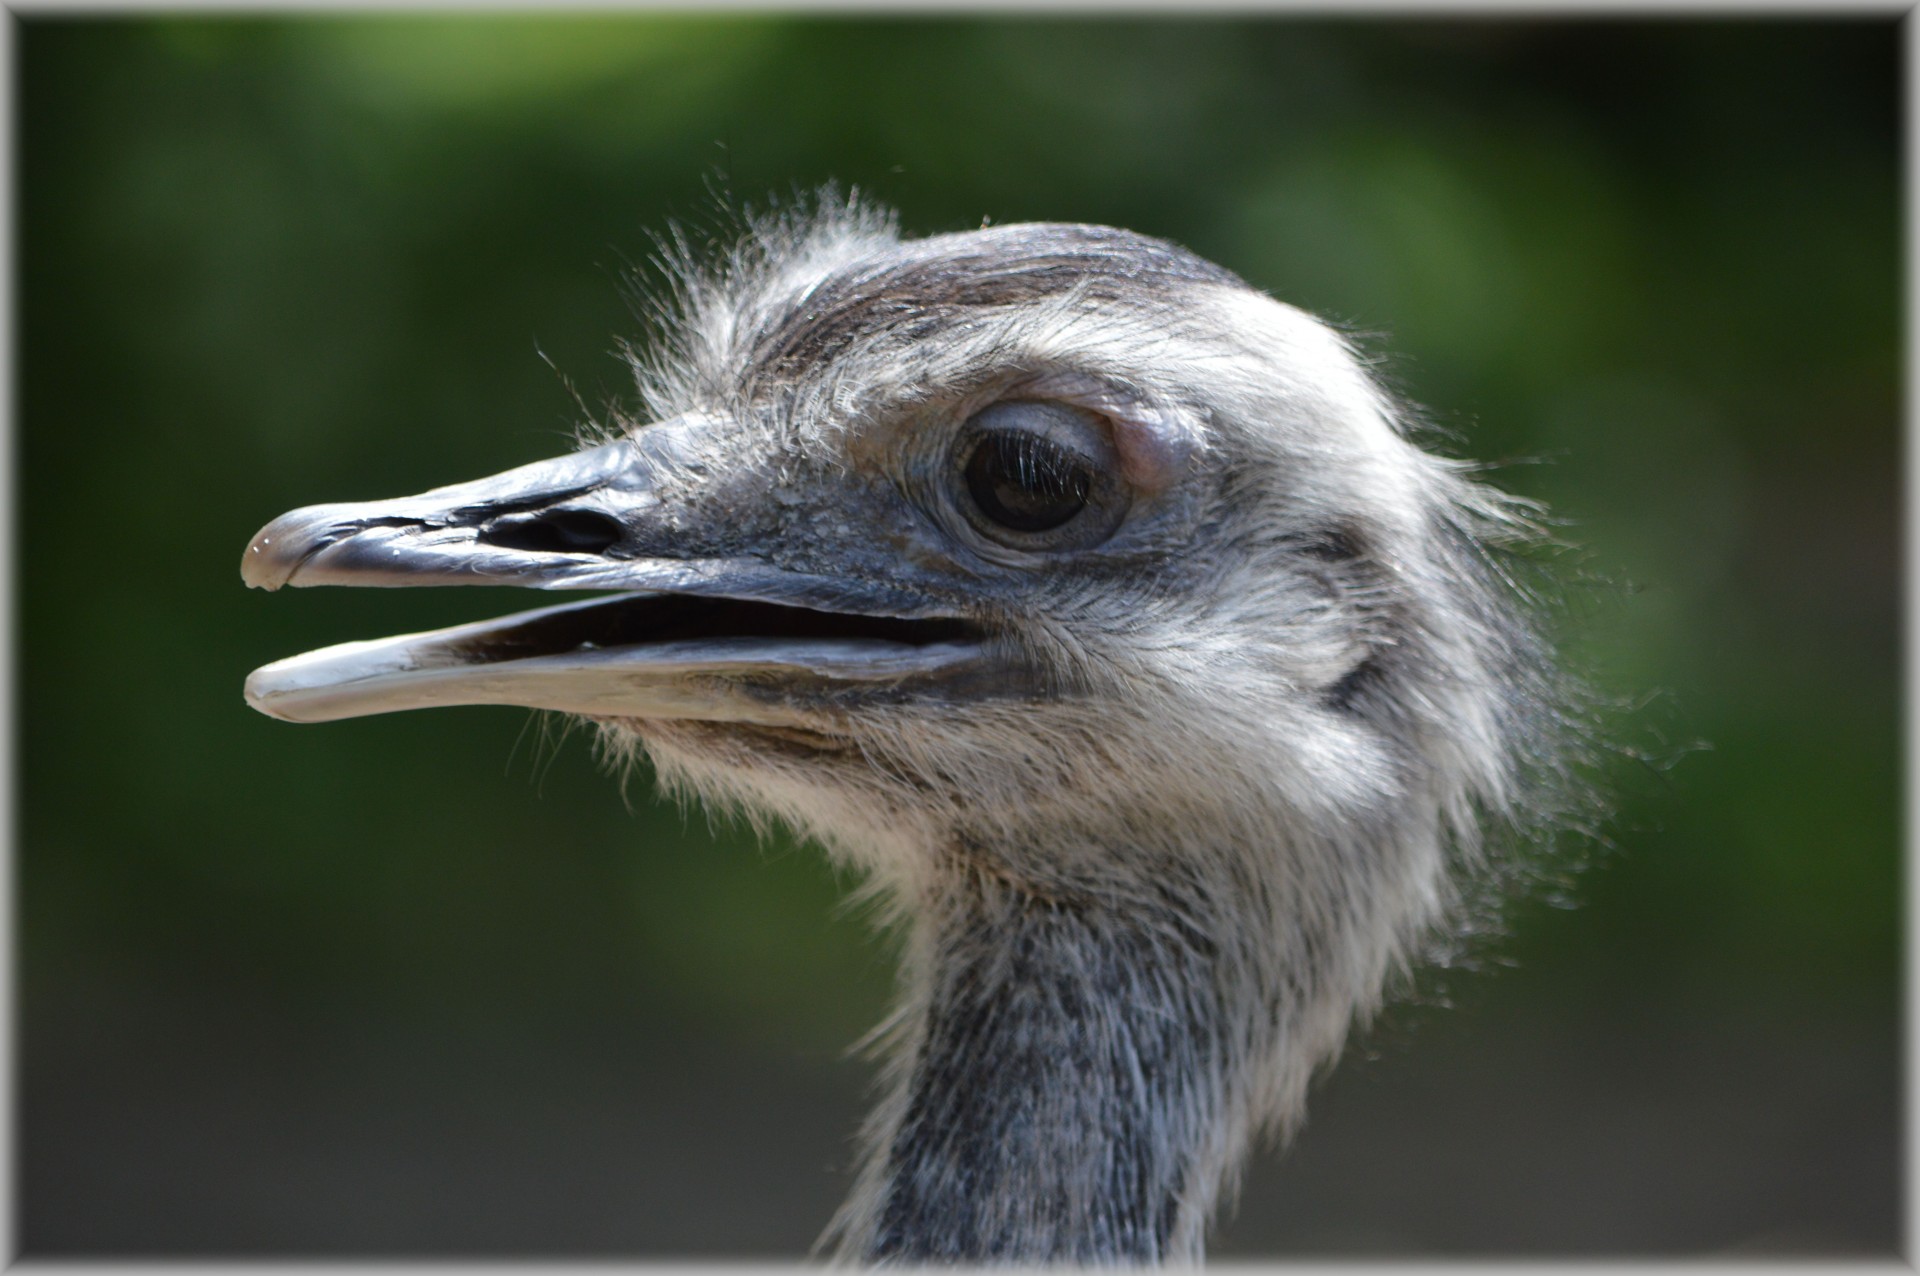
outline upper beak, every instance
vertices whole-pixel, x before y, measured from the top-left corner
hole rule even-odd
[[[394,500],[308,506],[280,516],[256,534],[242,559],[241,574],[247,586],[273,590],[285,585],[527,584],[539,587],[594,587],[599,557],[622,540],[622,518],[641,518],[655,501],[650,479],[663,451],[662,441],[633,438],[510,470],[491,477]]]
[[[600,447],[398,500],[309,506],[276,518],[254,537],[242,559],[241,574],[249,586],[511,584],[546,589],[619,589],[633,592],[438,631],[335,646],[264,666],[247,678],[246,700],[265,714],[290,721],[318,721],[436,705],[499,703],[625,718],[689,718],[822,728],[846,698],[833,693],[910,683],[956,672],[979,656],[981,636],[974,626],[886,579],[786,572],[757,557],[674,556],[661,497],[679,490],[675,526],[684,526],[689,508],[723,522],[730,514],[719,488],[689,502],[689,475],[700,473],[708,422],[683,420],[658,425]]]

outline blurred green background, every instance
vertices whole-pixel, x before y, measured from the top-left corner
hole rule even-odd
[[[1898,631],[1900,36],[1895,21],[881,20],[644,15],[18,20],[19,1238],[27,1255],[802,1255],[843,1191],[868,1069],[840,1052],[882,1012],[891,970],[818,855],[656,805],[645,775],[622,789],[598,770],[586,735],[514,710],[475,708],[294,729],[245,709],[239,687],[251,667],[312,646],[483,617],[525,602],[473,591],[248,593],[236,565],[253,530],[296,504],[407,493],[556,453],[581,414],[627,393],[613,340],[635,331],[618,284],[670,217],[711,222],[708,184],[755,202],[837,178],[896,206],[915,233],[1034,218],[1109,222],[1178,240],[1282,297],[1379,334],[1387,374],[1514,489],[1550,501],[1607,585],[1573,592],[1574,644],[1610,692],[1649,699],[1620,725],[1630,749],[1611,769],[1622,807],[1572,909],[1522,904],[1488,972],[1449,979],[1450,1008],[1405,1008],[1363,1039],[1318,1093],[1303,1137],[1255,1167],[1215,1255],[1888,1253],[1900,1242]]]

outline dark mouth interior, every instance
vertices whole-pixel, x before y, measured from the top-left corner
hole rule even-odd
[[[782,604],[692,595],[630,595],[526,621],[456,645],[453,653],[475,663],[492,663],[582,650],[735,638],[758,638],[879,641],[914,646],[980,640],[982,631],[970,623],[952,618],[912,619],[829,612]]]

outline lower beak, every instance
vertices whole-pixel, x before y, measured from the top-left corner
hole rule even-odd
[[[959,616],[941,613],[894,583],[783,572],[758,559],[642,556],[637,547],[661,545],[660,495],[700,446],[704,424],[684,421],[658,425],[602,447],[400,500],[307,507],[282,516],[257,533],[243,557],[242,576],[250,586],[517,584],[540,589],[619,589],[624,593],[431,632],[334,646],[263,666],[246,679],[247,703],[282,721],[312,722],[443,705],[505,704],[616,718],[676,718],[829,729],[851,703],[869,696],[930,689],[979,663],[983,633]]]

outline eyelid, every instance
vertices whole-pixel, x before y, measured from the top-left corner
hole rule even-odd
[[[1008,399],[991,405],[973,416],[969,422],[970,431],[977,433],[1008,430],[1033,434],[1097,471],[1113,474],[1119,473],[1121,459],[1102,418],[1084,408],[1055,401],[1032,399]]]
[[[1206,428],[1189,410],[1083,372],[1063,370],[1043,374],[1019,385],[1022,397],[1055,402],[1089,412],[1105,423],[1114,458],[1105,467],[1121,476],[1138,491],[1152,495],[1168,489],[1186,473],[1206,446]]]

